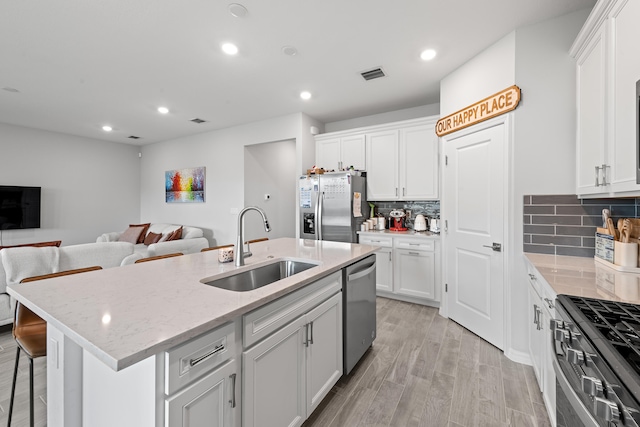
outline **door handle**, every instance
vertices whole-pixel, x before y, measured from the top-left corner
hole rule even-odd
[[[503,251],[502,250],[502,247],[500,243],[495,243],[495,242],[491,245],[483,245],[483,247],[490,248],[494,251],[499,252]]]

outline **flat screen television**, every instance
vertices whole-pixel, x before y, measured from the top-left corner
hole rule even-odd
[[[0,185],[0,230],[19,229],[27,229],[40,228],[41,210],[41,187],[7,186]]]

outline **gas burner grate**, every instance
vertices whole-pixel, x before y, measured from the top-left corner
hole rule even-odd
[[[622,345],[627,347],[636,355],[635,359],[640,359],[640,307],[633,304],[618,302],[571,296],[569,298],[582,313],[602,334],[611,344],[615,345],[619,350]]]

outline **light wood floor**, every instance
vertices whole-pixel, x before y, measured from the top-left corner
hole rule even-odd
[[[381,298],[377,298],[377,319],[378,335],[372,347],[349,375],[342,378],[302,427],[328,426],[387,426],[394,427],[407,426],[452,427],[551,426],[532,368],[511,361],[499,350],[457,324],[438,315],[437,309]]]
[[[378,336],[373,346],[349,375],[342,378],[303,426],[308,427],[404,426],[455,427],[549,426],[548,417],[531,367],[515,363],[506,358],[499,350],[455,323],[439,316],[436,309],[382,298],[377,298]],[[0,330],[0,426],[6,425],[16,347],[9,328]],[[28,426],[28,362],[24,354],[21,359],[12,426],[17,427]],[[36,426],[46,426],[46,363],[44,358],[35,359],[35,396]]]

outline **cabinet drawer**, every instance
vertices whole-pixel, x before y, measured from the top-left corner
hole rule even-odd
[[[391,237],[383,237],[379,236],[365,235],[361,234],[359,237],[359,243],[366,244],[383,247],[392,247],[393,241]]]
[[[235,328],[233,323],[229,323],[212,331],[199,336],[183,344],[165,352],[165,393],[169,395],[212,370],[227,360],[235,356]]]
[[[395,244],[395,248],[410,249],[414,250],[431,251],[431,252],[435,251],[435,241],[431,239],[407,239],[397,238]]]
[[[537,271],[532,265],[527,262],[526,265],[526,270],[527,278],[530,284],[535,290],[538,295],[542,295],[541,287],[540,284],[539,279],[541,279],[541,277],[539,277],[539,273]]]
[[[338,271],[275,301],[265,305],[243,316],[243,347],[247,348],[251,346],[324,301],[342,289],[342,271]]]

